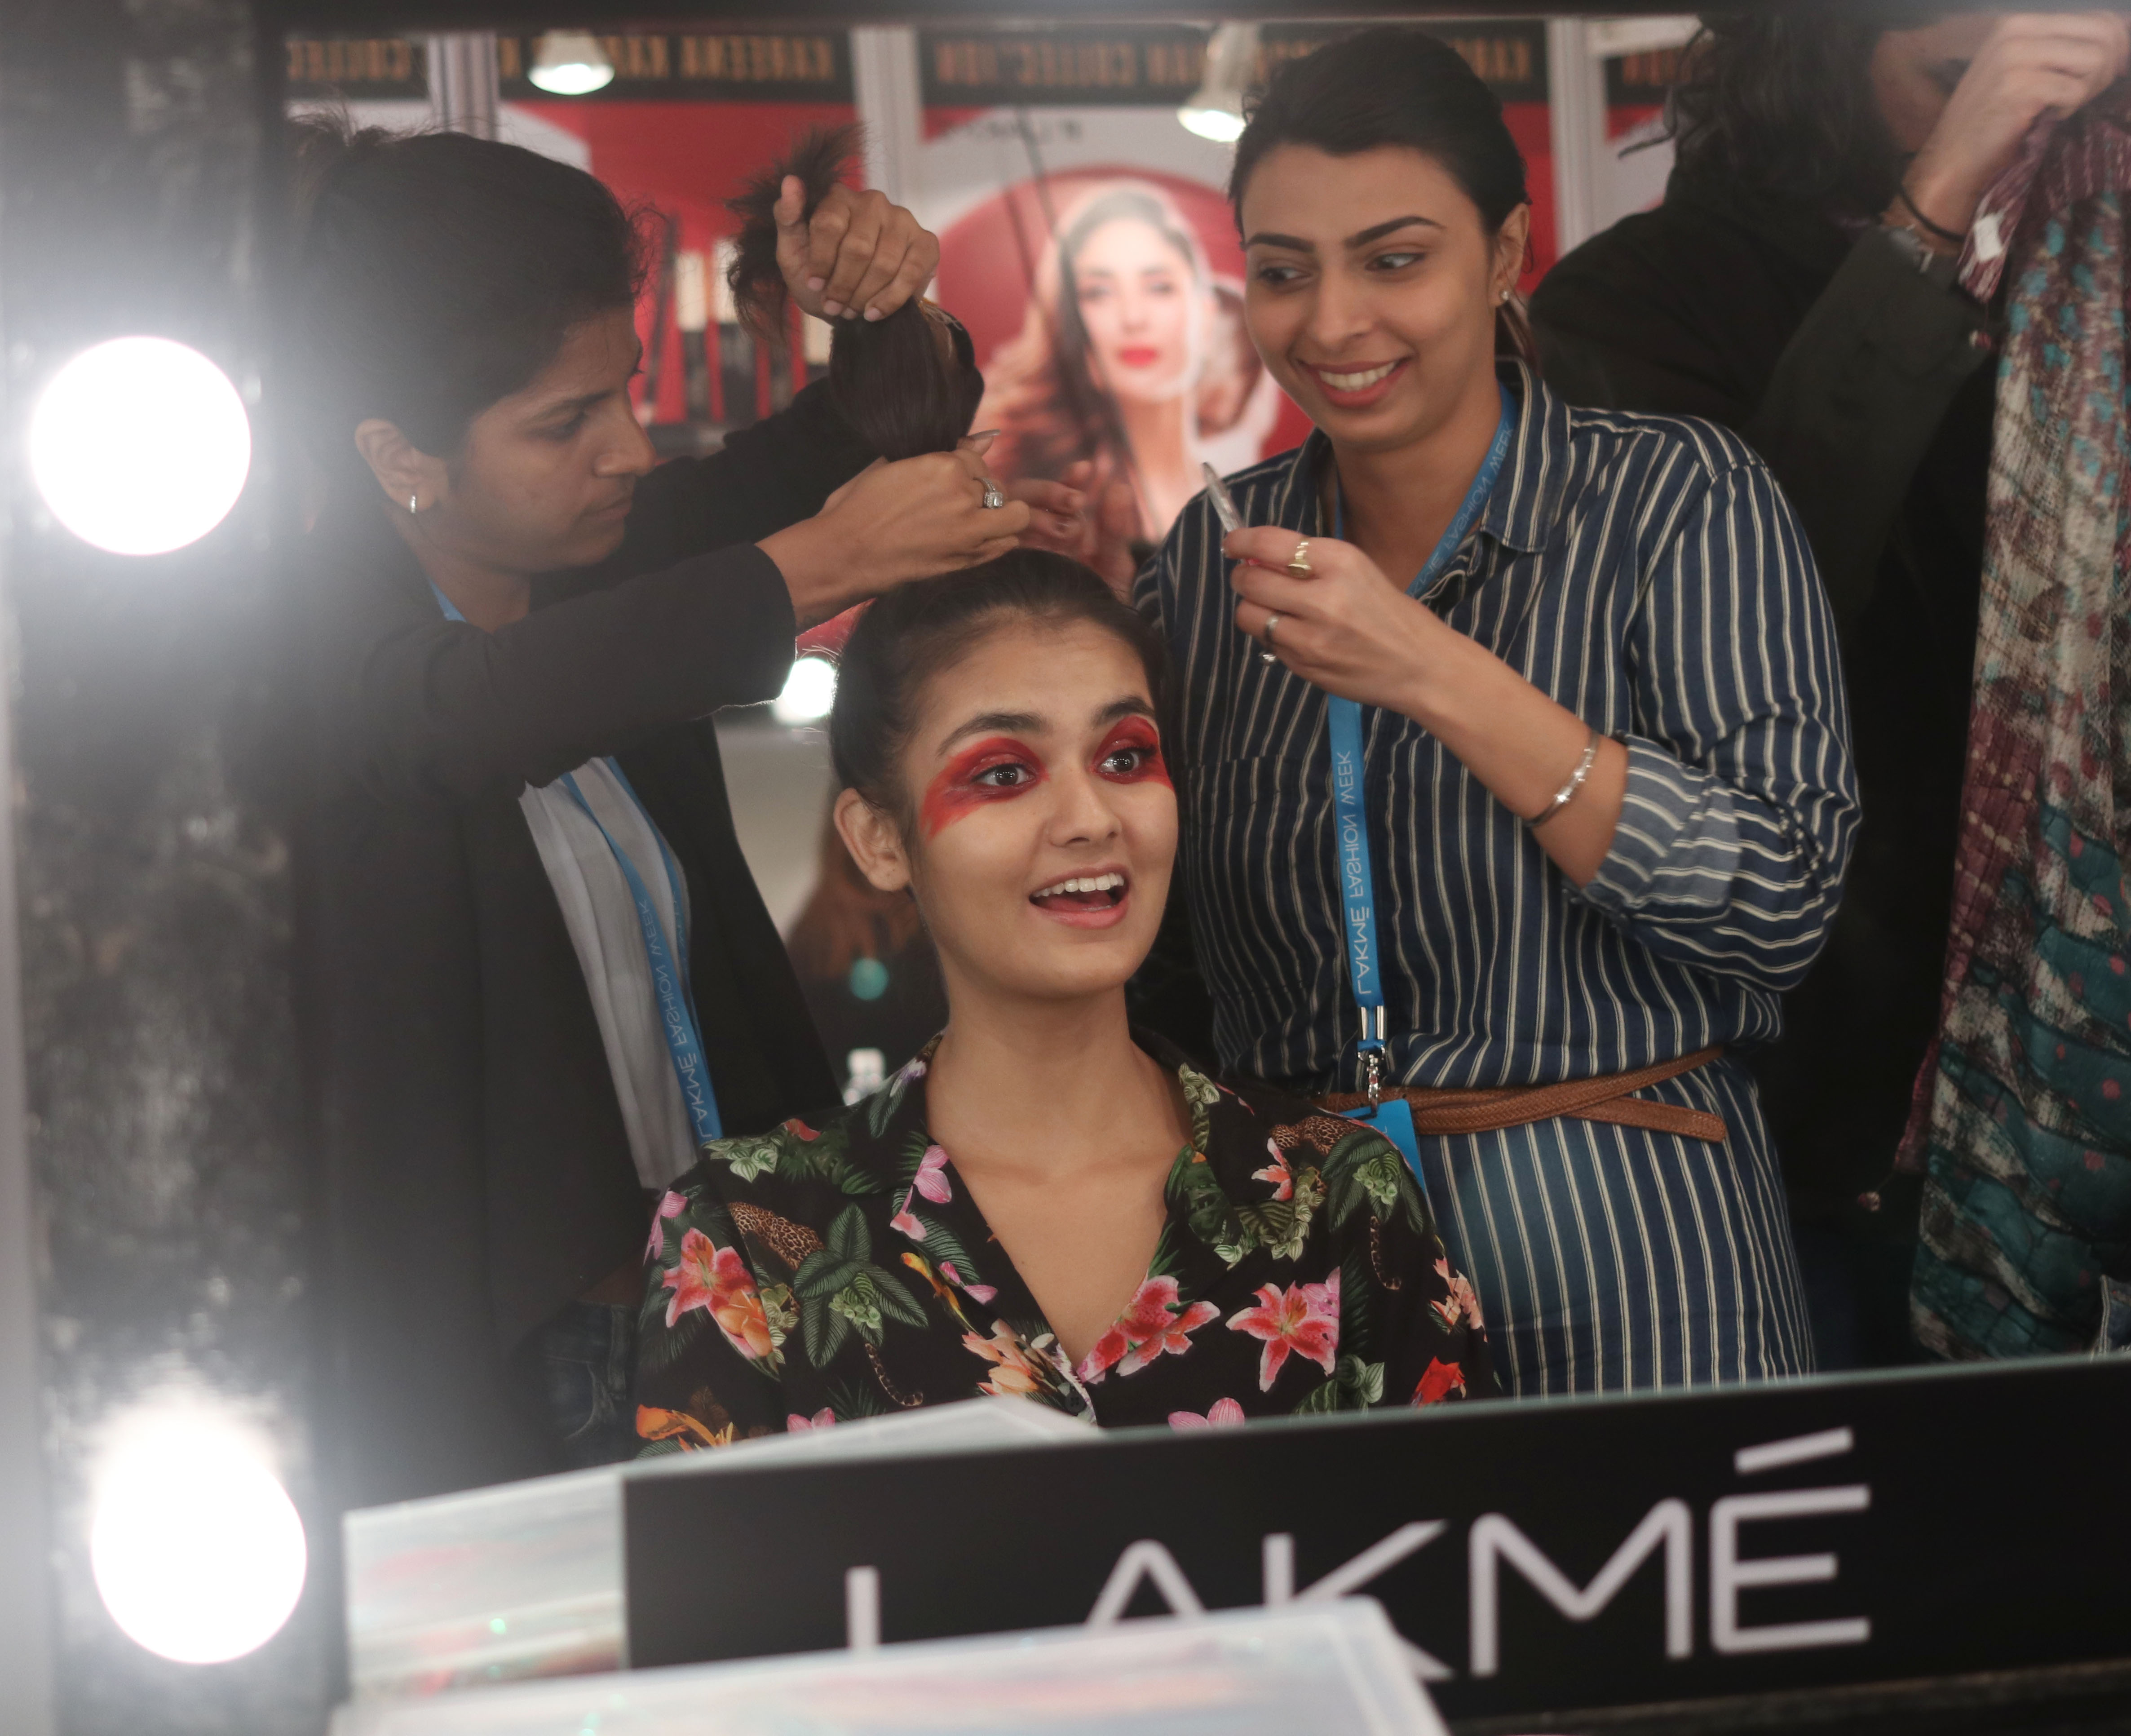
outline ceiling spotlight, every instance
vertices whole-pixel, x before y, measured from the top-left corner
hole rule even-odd
[[[783,690],[772,704],[772,714],[778,722],[789,725],[814,722],[827,716],[831,710],[836,689],[836,665],[823,658],[807,656],[795,660]]]
[[[214,362],[194,349],[165,338],[133,335],[98,343],[71,358],[46,385],[34,409],[28,431],[29,467],[39,493],[55,518],[81,540],[110,553],[141,556],[164,554],[196,541],[223,521],[244,488],[252,450],[248,418],[236,387]]]
[[[256,1444],[240,1430],[196,1401],[157,1402],[121,1422],[93,1483],[90,1555],[93,1579],[106,1609],[119,1628],[145,1649],[179,1663],[222,1663],[255,1651],[280,1630],[296,1605],[307,1575],[307,1549],[302,1523],[287,1494]]]
[[[1242,100],[1256,73],[1260,43],[1260,27],[1255,23],[1230,23],[1217,26],[1208,44],[1202,84],[1177,112],[1178,119],[1189,132],[1224,145],[1234,142],[1244,131]]]
[[[615,77],[615,64],[594,36],[582,31],[549,31],[539,38],[528,78],[539,89],[559,96],[583,96],[606,88]]]

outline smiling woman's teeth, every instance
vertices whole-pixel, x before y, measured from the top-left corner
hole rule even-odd
[[[1038,899],[1070,894],[1089,894],[1104,892],[1121,891],[1126,884],[1121,874],[1112,872],[1094,876],[1075,878],[1056,883],[1031,895]]]
[[[1328,386],[1337,391],[1353,391],[1365,389],[1387,376],[1398,365],[1396,361],[1361,372],[1349,373],[1334,373],[1320,368],[1320,376]]]

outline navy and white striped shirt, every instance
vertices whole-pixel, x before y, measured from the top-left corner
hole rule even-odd
[[[1394,712],[1364,708],[1365,778],[1393,1079],[1412,1085],[1483,1086],[1543,1083],[1633,1069],[1712,1044],[1752,1046],[1778,1033],[1779,992],[1801,979],[1829,930],[1857,818],[1857,800],[1832,625],[1801,528],[1763,463],[1733,434],[1700,420],[1572,409],[1521,367],[1503,364],[1518,419],[1514,446],[1477,525],[1426,601],[1443,617],[1629,751],[1626,800],[1611,850],[1594,880],[1579,890],[1514,815],[1421,726]],[[1180,863],[1223,1065],[1310,1091],[1359,1088],[1358,1019],[1347,979],[1323,695],[1238,631],[1219,525],[1203,493],[1185,509],[1138,583],[1137,602],[1163,629],[1183,692],[1180,738],[1170,745],[1186,803]],[[1319,434],[1231,480],[1244,520],[1322,536],[1318,486],[1329,444]]]

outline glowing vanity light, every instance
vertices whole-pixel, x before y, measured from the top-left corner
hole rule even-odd
[[[1204,75],[1200,87],[1177,111],[1178,120],[1189,132],[1221,144],[1234,143],[1245,128],[1242,109],[1244,92],[1256,74],[1259,48],[1259,27],[1254,24],[1222,24],[1215,29],[1207,47]]]
[[[222,370],[198,351],[167,338],[133,335],[99,343],[74,357],[48,383],[36,405],[27,431],[30,465],[38,491],[54,516],[83,540],[115,554],[152,555],[182,548],[208,533],[227,516],[244,487],[252,450],[248,418],[238,392]]]
[[[1178,119],[1187,130],[1219,144],[1232,144],[1240,137],[1245,126],[1241,114],[1219,108],[1185,106],[1179,108]]]
[[[149,1408],[120,1425],[93,1483],[90,1552],[93,1577],[106,1609],[123,1633],[151,1652],[186,1664],[216,1664],[248,1654],[272,1638],[289,1619],[304,1585],[308,1556],[303,1527],[292,1502],[258,1450],[237,1430],[200,1408],[180,1404]]]
[[[616,76],[614,63],[596,38],[587,31],[549,31],[540,38],[527,77],[539,89],[559,96],[582,96],[603,89]]]
[[[780,723],[796,724],[816,722],[827,716],[833,704],[836,684],[836,667],[826,659],[810,656],[798,659],[793,664],[783,689],[772,704],[772,714]]]

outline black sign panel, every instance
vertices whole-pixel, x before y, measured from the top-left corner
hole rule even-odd
[[[874,1570],[881,1638],[891,1641],[1076,1623],[1103,1607],[1159,1614],[1182,1589],[1207,1609],[1358,1591],[1380,1599],[1404,1635],[1433,1660],[1434,1691],[1448,1715],[1468,1718],[1700,1699],[2131,1656],[2131,1584],[2120,1543],[2131,1535],[2131,1483],[2121,1465],[2131,1426],[2131,1360],[2071,1360],[1607,1399],[1483,1405],[1173,1434],[1138,1430],[1089,1443],[938,1458],[635,1479],[625,1494],[629,1653],[636,1667],[843,1646],[849,1572]]]
[[[1543,20],[1431,19],[1413,26],[1453,47],[1502,102],[1545,102],[1549,98],[1545,24]],[[1262,33],[1264,70],[1268,73],[1277,61],[1301,56],[1362,26],[1350,23],[1340,26],[1267,24]]]
[[[851,103],[855,98],[847,33],[839,30],[738,28],[619,32],[596,38],[616,71],[612,81],[598,91],[564,101],[755,101]],[[338,97],[350,100],[427,98],[426,53],[421,39],[403,36],[290,38],[286,43],[288,94],[295,97]],[[509,101],[556,101],[527,77],[538,51],[539,36],[532,33],[499,36],[496,48],[500,96]]]
[[[919,56],[923,102],[930,107],[1180,105],[1203,81],[1209,31],[1199,25],[1122,25],[920,31]],[[1547,94],[1544,24],[1540,21],[1433,21],[1419,27],[1451,43],[1505,101],[1544,101]],[[1281,23],[1264,26],[1256,79],[1261,83],[1280,62],[1304,55],[1358,27],[1353,24],[1325,26]]]
[[[1610,57],[1604,62],[1605,94],[1608,108],[1663,104],[1680,75],[1683,49],[1674,46]]]
[[[286,42],[286,92],[294,98],[338,97],[351,100],[423,99],[427,96],[426,59],[421,42],[407,37],[396,36],[290,38]]]
[[[573,101],[684,100],[850,103],[855,99],[847,34],[840,30],[738,28],[661,31],[625,31],[597,38],[615,70],[615,78],[604,88]],[[499,36],[497,51],[500,94],[505,100],[553,100],[526,77],[538,49],[538,34]]]

